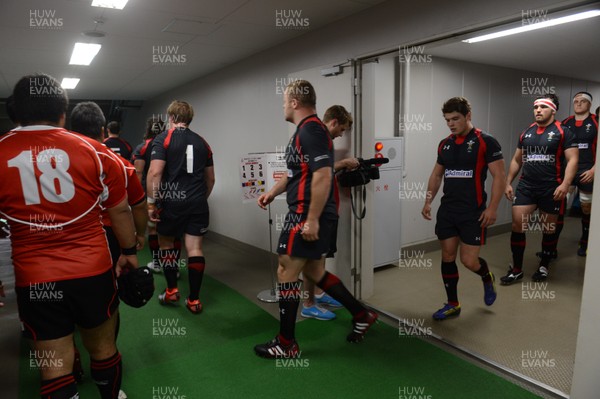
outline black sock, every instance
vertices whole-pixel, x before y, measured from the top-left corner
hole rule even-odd
[[[177,280],[178,264],[176,256],[177,256],[175,249],[161,249],[159,252],[159,263],[162,269],[166,279],[168,288],[173,289],[177,288]]]
[[[152,256],[152,260],[154,264],[155,265],[159,265],[159,246],[158,235],[156,234],[151,234],[149,235],[148,236],[148,243]]]
[[[181,251],[182,243],[180,238],[175,238],[173,243],[174,247],[177,264],[180,264],[179,261],[181,257]]]
[[[556,224],[555,232],[556,236],[556,238],[557,242],[559,238],[564,226],[564,214],[566,210],[566,207],[564,203],[562,206],[561,204],[561,210],[558,216],[558,218]]]
[[[544,233],[542,239],[542,252],[541,257],[540,266],[548,267],[553,255],[556,251],[557,241],[555,233]]]
[[[122,375],[122,364],[120,352],[116,352],[114,355],[107,359],[101,360],[97,360],[91,359],[91,376],[98,388],[102,399],[117,399],[120,390]]]
[[[351,314],[356,317],[361,315],[360,314],[366,311],[366,308],[358,301],[354,297],[346,288],[337,276],[326,271],[321,281],[317,282],[317,286],[339,302],[350,311]]]
[[[43,399],[68,399],[79,398],[77,388],[73,374],[69,374],[49,380],[41,380],[40,397]]]
[[[295,339],[295,328],[297,312],[299,305],[301,293],[301,284],[298,280],[294,282],[286,283],[278,283],[280,318],[280,339],[285,346],[288,345]]]
[[[189,299],[192,301],[199,299],[199,294],[202,283],[205,266],[205,259],[202,255],[188,258],[188,277],[190,289]]]
[[[513,271],[518,273],[522,271],[523,265],[523,260],[526,244],[526,233],[511,232],[511,249],[513,260]]]
[[[491,276],[487,263],[483,258],[479,257],[480,269],[475,273],[482,277],[482,282],[487,283],[491,282]]]
[[[449,262],[441,262],[441,269],[442,277],[446,291],[448,304],[455,306],[459,305],[457,293],[457,287],[459,279],[459,275],[457,266],[455,261]]]
[[[588,246],[589,230],[591,215],[592,214],[583,214],[582,217],[581,221],[582,227],[582,235],[580,241],[580,246],[586,250]]]

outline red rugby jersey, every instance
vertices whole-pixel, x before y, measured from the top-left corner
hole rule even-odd
[[[112,268],[112,263],[100,217],[100,203],[107,207],[114,207],[126,197],[126,191],[123,167],[110,155],[106,155],[108,148],[87,137],[53,126],[28,126],[13,130],[0,138],[0,214],[10,221],[11,230],[12,254],[17,286],[94,276]]]

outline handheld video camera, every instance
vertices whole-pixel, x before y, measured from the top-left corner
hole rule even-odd
[[[365,160],[358,157],[359,165],[357,169],[350,171],[344,171],[338,174],[337,178],[339,183],[343,187],[351,187],[364,185],[368,184],[372,180],[376,180],[380,178],[379,165],[390,162],[388,158],[373,158]]]

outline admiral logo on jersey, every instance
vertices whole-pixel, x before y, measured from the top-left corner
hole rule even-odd
[[[445,172],[445,177],[448,178],[472,178],[473,176],[473,170],[454,170],[446,169]]]
[[[528,155],[524,156],[524,161],[527,162],[551,162],[551,163],[555,162],[555,157],[554,155],[542,154],[526,154]]]

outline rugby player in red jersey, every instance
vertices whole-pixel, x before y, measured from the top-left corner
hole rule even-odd
[[[72,334],[77,324],[91,359],[91,373],[103,399],[118,399],[122,374],[121,356],[116,347],[114,335],[119,301],[115,277],[124,269],[137,269],[135,228],[127,200],[123,169],[100,143],[64,129],[68,100],[66,93],[55,79],[46,74],[23,76],[13,90],[14,119],[21,126],[0,137],[0,171],[3,177],[0,181],[0,214],[10,221],[13,260],[18,308],[24,337],[32,340],[32,356],[40,359],[41,382],[40,397],[53,399],[72,398],[78,395],[72,371],[74,355]],[[106,207],[114,225],[114,232],[123,250],[115,272],[101,221],[101,206]]]

